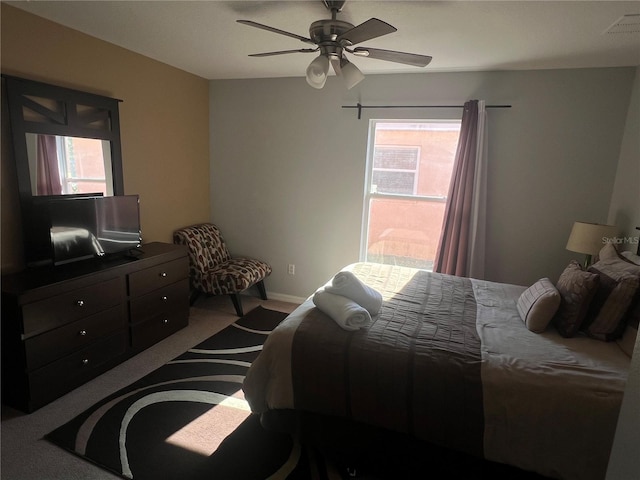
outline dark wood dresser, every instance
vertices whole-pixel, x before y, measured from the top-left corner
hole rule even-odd
[[[55,267],[30,270],[17,274],[2,277],[2,399],[5,404],[30,413],[188,325],[189,299],[188,261],[186,246],[155,242],[143,245],[137,258],[122,258],[104,261],[86,261]]]

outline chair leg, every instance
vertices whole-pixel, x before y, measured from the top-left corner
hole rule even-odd
[[[243,312],[240,295],[236,293],[237,294],[229,294],[233,303],[235,309],[238,316],[241,317],[243,316]]]
[[[257,281],[256,285],[259,291],[260,296],[262,300],[267,300],[267,296],[266,291],[264,284],[264,283],[262,280],[258,282]]]

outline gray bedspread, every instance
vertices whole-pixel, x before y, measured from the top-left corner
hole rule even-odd
[[[294,335],[292,347],[294,409],[352,418],[356,421],[376,425],[427,439],[437,438],[439,443],[477,454],[482,454],[483,420],[480,341],[476,329],[476,305],[470,280],[465,278],[399,270],[377,287],[388,293],[380,312],[366,329],[350,332],[342,330],[335,322],[327,321],[318,309],[311,310],[300,323]],[[367,280],[377,265],[368,265],[357,270]],[[456,415],[443,416],[442,412],[456,410]],[[451,433],[462,430],[467,433],[461,437]]]
[[[630,360],[614,344],[586,338],[564,339],[551,329],[540,335],[528,331],[517,313],[516,300],[525,287],[481,281],[386,265],[359,263],[346,268],[383,295],[383,308],[366,328],[353,332],[345,331],[307,300],[269,336],[261,353],[249,370],[243,388],[253,412],[261,413],[269,410],[292,409],[341,417],[401,432],[451,448],[534,471],[554,478],[599,480],[603,479]]]

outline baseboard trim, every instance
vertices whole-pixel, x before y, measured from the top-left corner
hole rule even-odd
[[[292,303],[300,304],[304,302],[307,298],[294,296],[275,292],[266,292],[269,299],[275,300]]]

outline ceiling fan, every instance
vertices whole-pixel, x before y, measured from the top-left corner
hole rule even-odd
[[[430,63],[433,57],[417,54],[372,48],[362,46],[354,47],[354,45],[397,31],[396,28],[376,18],[372,18],[356,26],[350,23],[336,19],[337,15],[342,9],[346,0],[333,1],[329,0],[322,0],[327,9],[331,10],[331,19],[318,20],[312,23],[309,28],[309,38],[285,31],[249,20],[236,20],[239,23],[295,38],[316,47],[251,54],[252,57],[262,57],[294,53],[308,53],[321,52],[311,63],[306,70],[306,81],[314,88],[321,89],[325,84],[330,64],[337,75],[343,77],[348,90],[364,79],[362,72],[346,58],[346,53],[352,54],[356,56],[366,57],[420,67],[424,67]]]

